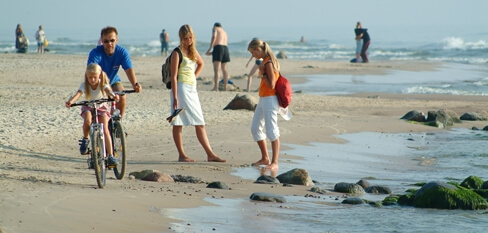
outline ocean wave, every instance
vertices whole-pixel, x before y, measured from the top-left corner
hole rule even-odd
[[[481,40],[474,42],[465,42],[464,39],[457,37],[447,37],[441,41],[442,47],[443,49],[450,50],[454,49],[469,50],[488,49],[488,44],[485,40]]]
[[[480,96],[487,96],[488,94],[488,93],[482,91],[468,90],[454,89],[450,89],[451,85],[446,85],[448,86],[440,87],[433,87],[419,86],[409,87],[404,90],[403,93],[408,94],[439,94],[456,95],[465,96],[469,95]]]

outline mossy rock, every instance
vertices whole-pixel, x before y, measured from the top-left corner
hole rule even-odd
[[[398,202],[399,196],[397,195],[389,195],[391,196],[387,196],[382,202],[382,205],[387,206],[396,205]]]
[[[370,206],[378,208],[384,206],[381,204],[383,203],[378,201],[376,202],[370,202],[368,203]]]
[[[479,177],[475,176],[468,176],[461,184],[461,186],[464,187],[468,189],[480,189],[482,186],[484,181]]]
[[[414,198],[413,205],[414,207],[427,208],[450,209],[458,209],[473,210],[488,209],[488,202],[482,197],[473,191],[465,188],[461,186],[456,186],[442,182],[430,182],[417,191]]]
[[[478,195],[479,195],[486,199],[488,198],[488,189],[476,189],[472,191],[476,192]]]
[[[343,193],[347,193],[353,195],[360,195],[365,194],[365,191],[362,186],[361,186],[357,184],[353,183],[339,182],[341,183],[337,183],[334,187],[334,191]]]
[[[415,195],[416,194],[412,194],[408,193],[410,194],[401,195],[398,199],[397,203],[399,204],[397,205],[408,206],[412,206],[414,205]]]

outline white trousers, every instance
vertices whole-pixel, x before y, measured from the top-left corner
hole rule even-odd
[[[251,130],[253,137],[255,141],[259,141],[264,140],[268,137],[270,141],[274,141],[279,138],[280,134],[278,124],[278,111],[279,107],[278,100],[276,96],[269,96],[265,97],[260,97],[259,101],[256,107],[252,121]]]

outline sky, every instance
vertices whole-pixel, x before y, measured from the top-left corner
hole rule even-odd
[[[220,22],[228,33],[230,42],[246,40],[256,37],[274,39],[287,39],[304,37],[308,39],[350,38],[356,22],[361,20],[363,27],[368,28],[373,40],[376,38],[403,37],[421,38],[422,34],[437,35],[441,38],[447,36],[457,36],[466,33],[479,32],[481,38],[488,36],[486,27],[488,0],[411,0],[407,1],[393,0],[345,0],[339,1],[317,0],[248,0],[244,1],[230,0],[187,0],[183,1],[151,0],[85,0],[81,1],[69,0],[0,0],[0,40],[11,40],[14,36],[15,26],[20,23],[28,37],[33,37],[39,25],[43,25],[47,35],[61,36],[68,33],[72,37],[85,38],[98,37],[101,28],[110,25],[118,28],[120,39],[124,36],[135,38],[142,36],[141,34],[154,32],[156,38],[164,27],[175,39],[179,27],[184,24],[190,24],[193,28],[198,40],[210,40],[212,25],[216,22]]]

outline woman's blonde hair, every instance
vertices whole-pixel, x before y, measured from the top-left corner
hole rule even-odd
[[[99,65],[95,63],[92,63],[87,66],[85,73],[85,91],[86,99],[90,99],[90,94],[91,86],[88,80],[88,73],[94,73],[99,74],[100,79],[99,83],[99,87],[104,97],[108,97],[104,89],[104,86],[109,84],[109,80],[106,74]]]
[[[259,48],[264,52],[265,56],[269,56],[271,61],[273,65],[274,70],[278,72],[280,71],[280,65],[277,58],[276,57],[267,43],[257,38],[253,38],[249,44],[248,47],[248,51],[254,50],[258,48]]]
[[[197,61],[196,52],[196,37],[190,25],[186,24],[180,27],[179,32],[180,43],[180,47],[182,47],[184,37],[188,35],[188,34],[191,35],[192,39],[192,43],[191,44],[188,48],[184,48],[187,52],[187,57],[194,61]]]

